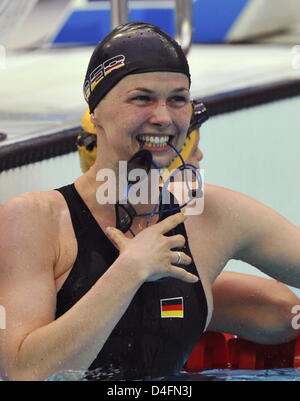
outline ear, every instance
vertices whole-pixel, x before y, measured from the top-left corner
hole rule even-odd
[[[96,127],[101,128],[102,128],[101,121],[100,123],[99,119],[94,112],[90,114],[90,121],[94,128],[96,134]]]
[[[92,124],[96,126],[97,124],[98,126],[98,120],[95,115],[94,112],[90,114],[90,120],[92,123]]]

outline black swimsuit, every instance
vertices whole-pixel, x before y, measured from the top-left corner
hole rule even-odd
[[[180,280],[170,278],[159,281],[144,283],[136,293],[128,308],[114,329],[89,369],[102,368],[103,371],[113,369],[119,373],[116,378],[125,379],[136,379],[148,377],[160,377],[177,373],[183,366],[204,330],[207,317],[207,304],[205,294],[200,280],[194,284],[186,283]],[[117,259],[119,252],[105,235],[88,208],[72,184],[58,189],[64,197],[68,205],[78,245],[78,252],[76,260],[70,273],[57,295],[57,303],[56,318],[62,315],[76,303]],[[184,251],[191,256],[184,225],[180,224],[173,230],[165,235],[183,234],[186,239],[186,245]],[[185,269],[198,275],[194,262]],[[163,214],[162,219],[174,213],[169,212]]]

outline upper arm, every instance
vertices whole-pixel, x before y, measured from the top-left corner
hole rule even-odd
[[[0,371],[5,373],[12,361],[16,358],[18,350],[27,335],[34,330],[54,320],[56,304],[56,292],[53,271],[53,266],[55,262],[55,248],[49,239],[52,235],[49,224],[37,202],[25,197],[19,197],[9,201],[0,207],[0,304],[6,315],[5,329],[0,329]]]
[[[236,199],[237,211],[240,217],[241,247],[234,257],[248,263],[256,267],[270,276],[289,285],[296,287],[300,287],[300,228],[291,223],[281,215],[269,207],[249,197],[239,194]]]

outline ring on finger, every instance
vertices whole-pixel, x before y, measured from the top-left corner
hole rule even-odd
[[[177,251],[176,251],[178,258],[176,262],[176,264],[182,264],[183,262],[183,260],[181,256],[181,252]]]

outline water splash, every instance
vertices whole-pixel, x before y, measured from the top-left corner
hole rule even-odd
[[[76,370],[71,370],[61,371],[57,372],[46,379],[45,381],[111,381],[120,379],[120,369],[109,368],[104,371],[101,367],[97,369],[91,371],[85,370],[80,371],[80,370],[74,371]]]
[[[256,370],[232,370],[228,369],[222,370],[211,370],[192,373],[183,371],[175,375],[152,379],[152,381],[300,381],[300,369],[291,369],[278,369]],[[57,372],[45,380],[48,381],[109,381],[120,380],[120,371],[116,369],[112,369],[108,371],[104,371],[100,368],[92,371],[71,371],[73,370]]]

